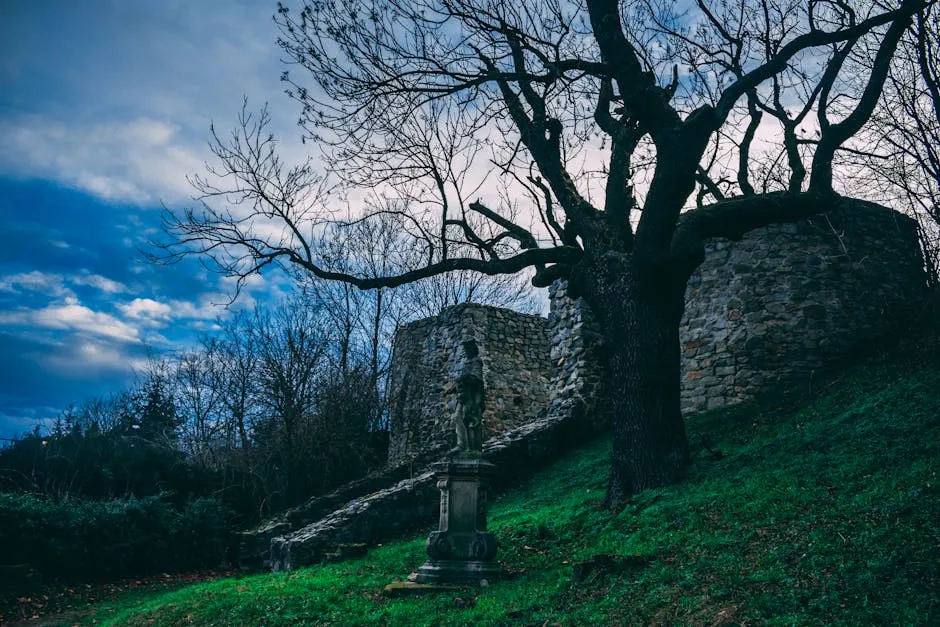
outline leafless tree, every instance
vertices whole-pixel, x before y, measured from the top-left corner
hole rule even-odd
[[[508,275],[532,267],[536,286],[566,276],[572,295],[584,297],[603,329],[613,404],[613,464],[606,502],[614,509],[634,492],[679,480],[690,456],[679,404],[679,328],[687,279],[703,259],[705,240],[715,237],[735,238],[769,223],[803,218],[841,205],[833,168],[838,150],[868,121],[879,99],[899,39],[928,0],[905,0],[889,7],[874,2],[747,0],[685,3],[680,13],[672,2],[600,0],[396,0],[335,2],[316,0],[296,10],[279,5],[280,45],[291,68],[283,77],[302,110],[301,122],[341,189],[375,188],[402,202],[402,231],[421,262],[377,276],[360,268],[336,269],[322,255],[322,238],[332,220],[330,195],[308,164],[286,169],[260,121],[244,124],[227,143],[214,136],[222,182],[196,186],[206,204],[168,219],[168,255],[200,255],[240,278],[275,263],[295,266],[317,277],[370,289],[395,287],[453,271]],[[754,146],[763,122],[781,124],[776,161]],[[818,129],[811,141],[800,141],[799,127],[811,115]],[[242,203],[224,211],[212,204],[225,200]],[[451,176],[447,164],[457,164],[463,176]]]
[[[531,287],[531,277],[524,272],[512,274],[490,276],[470,271],[462,270],[428,277],[398,288],[402,311],[407,319],[417,319],[438,315],[445,307],[466,303],[474,303],[508,308],[525,313],[538,313],[540,309],[539,303]]]
[[[233,313],[230,317],[219,321],[221,336],[213,340],[218,350],[221,368],[222,401],[228,415],[227,435],[232,449],[250,449],[252,440],[250,433],[258,416],[259,371],[261,356],[258,334],[254,332],[252,327],[253,317],[249,312],[242,310]]]
[[[225,414],[225,383],[219,344],[208,339],[199,350],[186,351],[174,357],[174,387],[177,409],[181,422],[181,444],[194,462],[207,467],[217,466],[220,462],[217,454],[227,447],[226,433],[229,429],[228,418]]]
[[[940,161],[940,36],[940,10],[934,5],[927,5],[920,11],[901,41],[885,86],[885,97],[876,109],[867,128],[852,144],[857,150],[847,154],[854,158],[856,185],[886,201],[907,209],[918,221],[927,265],[934,285],[940,284]]]
[[[279,468],[277,475],[283,482],[282,489],[290,500],[298,488],[296,477],[305,472],[302,452],[307,449],[307,429],[315,412],[316,390],[323,371],[329,337],[324,333],[320,312],[308,302],[288,300],[270,309],[256,308],[251,324],[251,333],[255,334],[255,345],[259,350],[258,377],[259,393],[257,398],[268,418],[255,426],[255,438],[266,442],[266,449],[272,458],[267,462]]]
[[[373,375],[377,380],[380,372],[381,348],[399,320],[394,292],[380,288],[366,293],[349,284],[323,280],[301,271],[297,277],[299,284],[320,307],[331,324],[338,349],[335,368],[344,375],[357,363],[371,362]],[[373,222],[345,221],[332,225],[323,243],[323,256],[332,268],[345,272],[355,272],[378,276],[397,262],[398,221],[393,213],[388,213]]]
[[[91,398],[81,403],[72,416],[73,422],[83,433],[92,430],[99,432],[107,432],[119,427],[122,415],[127,415],[130,403],[129,392],[122,391]]]

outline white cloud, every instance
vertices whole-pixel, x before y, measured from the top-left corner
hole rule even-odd
[[[101,275],[89,273],[84,273],[71,277],[71,282],[76,285],[91,286],[107,294],[112,294],[127,292],[127,287],[121,283],[107,278]]]
[[[223,310],[229,299],[223,295],[216,295],[214,296],[204,297],[200,303],[195,303],[183,301],[173,301],[174,317],[178,318],[197,319],[213,319],[219,315]]]
[[[50,329],[79,332],[83,332],[124,342],[137,343],[141,341],[138,329],[107,313],[95,311],[83,305],[73,296],[67,296],[62,304],[52,304],[40,309],[30,309],[22,308],[17,310],[0,312],[0,326],[31,326]]]
[[[65,300],[74,299],[75,293],[66,285],[81,286],[89,286],[107,294],[113,294],[126,292],[128,288],[121,283],[100,275],[84,270],[80,273],[72,276],[43,272],[37,270],[0,277],[0,292],[9,292],[16,293],[21,291],[40,292],[53,299],[61,299]]]
[[[163,303],[147,298],[136,298],[129,303],[124,303],[117,306],[120,311],[126,316],[134,319],[155,322],[163,322],[167,321],[174,316],[174,308],[167,304]]]
[[[204,333],[215,333],[221,331],[223,327],[216,322],[212,321],[198,320],[190,324],[190,328],[196,331]]]
[[[148,363],[145,358],[127,352],[128,344],[114,343],[110,338],[100,337],[87,337],[77,336],[69,342],[68,350],[59,351],[42,356],[40,360],[44,367],[60,376],[65,376],[72,379],[95,381],[107,373],[128,373],[135,369],[142,369]]]
[[[46,273],[39,271],[30,271],[32,272],[21,273],[0,277],[0,292],[6,291],[16,293],[22,291],[42,292],[56,298],[65,298],[74,294],[66,287],[64,277],[59,274]]]
[[[16,438],[33,431],[34,427],[39,426],[41,433],[48,433],[53,426],[55,417],[61,413],[62,408],[44,407],[18,408],[11,411],[0,411],[0,433],[5,437]]]
[[[126,370],[130,368],[141,368],[146,366],[146,359],[132,358],[108,344],[89,341],[85,341],[78,346],[77,354],[81,358],[76,362],[85,366],[100,367],[116,370]]]
[[[94,311],[71,298],[65,305],[53,305],[31,312],[32,323],[39,326],[56,329],[82,331],[123,341],[136,343],[140,341],[138,329],[109,314]]]
[[[117,304],[117,308],[125,319],[139,325],[154,327],[165,327],[173,320],[190,320],[189,327],[198,330],[205,330],[213,328],[214,322],[225,310],[230,300],[230,296],[220,293],[203,294],[197,302],[181,300],[173,300],[162,302],[149,298],[136,298],[130,302]],[[244,291],[238,302],[238,308],[249,307],[254,304],[254,299]],[[256,287],[260,283],[252,282]]]
[[[211,293],[200,296],[199,302],[193,302],[178,300],[169,301],[172,311],[172,318],[177,319],[206,320],[213,320],[223,313],[231,300],[231,296],[221,293]],[[254,299],[246,292],[239,300],[239,306],[244,307],[253,305]]]
[[[0,135],[6,139],[0,147],[0,170],[16,176],[51,178],[111,202],[126,202],[141,205],[157,204],[163,199],[172,202],[191,196],[185,175],[201,170],[204,156],[199,142],[188,140],[179,133],[179,127],[169,122],[148,117],[141,117],[121,122],[99,122],[85,125],[65,122],[42,115],[33,114],[0,121]]]
[[[51,12],[26,5],[9,15],[5,62],[0,64],[0,86],[14,92],[31,86],[35,76],[42,76],[41,97],[0,116],[0,173],[16,177],[49,179],[111,201],[148,206],[163,201],[171,205],[189,203],[192,192],[184,176],[204,171],[210,122],[215,120],[223,138],[234,123],[243,95],[248,96],[254,110],[272,99],[273,132],[299,140],[296,125],[297,105],[285,97],[279,79],[283,67],[276,42],[277,30],[271,18],[275,8],[265,3],[231,0],[132,2],[103,0],[90,7],[64,5]],[[41,33],[56,32],[52,42]]]

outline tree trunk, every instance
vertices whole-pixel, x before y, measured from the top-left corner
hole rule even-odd
[[[619,509],[630,496],[643,490],[679,482],[690,460],[687,440],[680,408],[680,354],[678,327],[684,308],[685,278],[672,271],[668,262],[658,265],[638,262],[635,255],[608,253],[603,259],[584,268],[579,284],[582,294],[594,313],[604,334],[608,390],[611,395],[613,444],[611,473],[605,503],[613,510]]]

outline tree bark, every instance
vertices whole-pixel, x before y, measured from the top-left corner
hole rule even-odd
[[[597,319],[603,332],[608,389],[611,396],[613,448],[611,474],[605,501],[607,507],[617,511],[634,493],[679,482],[691,458],[680,408],[680,368],[679,323],[683,313],[686,277],[675,271],[668,259],[657,264],[634,253],[606,253],[602,259],[584,264],[576,275],[575,290],[581,292]]]

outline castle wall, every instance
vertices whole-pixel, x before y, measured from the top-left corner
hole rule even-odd
[[[551,328],[551,361],[552,369],[549,393],[550,402],[549,413],[570,413],[578,404],[594,424],[603,425],[609,421],[609,405],[602,362],[603,338],[600,328],[588,306],[582,298],[572,299],[567,293],[567,281],[557,280],[549,288],[550,312],[548,318]]]
[[[431,524],[438,510],[434,473],[422,466],[454,444],[453,419],[456,401],[453,385],[462,361],[460,341],[473,337],[481,349],[486,397],[484,457],[502,469],[496,480],[507,483],[562,455],[573,444],[597,433],[610,419],[602,366],[602,334],[583,300],[569,298],[563,281],[550,287],[551,313],[547,319],[469,303],[446,309],[438,316],[403,326],[396,336],[390,376],[391,422],[389,468],[317,499],[248,534],[243,544],[257,561],[268,559],[276,570],[316,563],[341,543],[375,541]],[[681,323],[683,409],[690,411],[736,403],[779,385],[810,381],[817,370],[891,334],[908,330],[927,302],[926,280],[913,221],[870,203],[854,203],[850,215],[833,213],[796,224],[771,226],[751,233],[737,243],[715,240],[707,246],[706,259],[688,285],[686,314]]]
[[[686,311],[680,326],[681,355],[681,400],[683,411],[696,411],[741,402],[777,385],[807,383],[823,368],[904,327],[917,317],[926,295],[926,282],[914,221],[898,213],[871,203],[852,201],[852,207],[798,223],[775,225],[753,231],[739,241],[715,240],[706,245],[706,259],[688,283]],[[402,326],[396,337],[391,374],[391,428],[389,461],[393,463],[417,452],[453,447],[454,382],[462,355],[458,344],[468,334],[478,340],[484,365],[486,439],[537,417],[582,414],[598,426],[610,419],[602,366],[602,335],[583,299],[570,299],[561,280],[549,288],[551,310],[548,319],[470,303],[448,308],[441,315]]]
[[[682,409],[687,412],[734,404],[782,384],[809,384],[821,368],[911,324],[924,304],[926,281],[914,220],[874,203],[852,201],[852,206],[796,223],[774,225],[750,232],[740,241],[715,240],[707,245],[705,261],[691,278],[686,293],[686,310],[680,329],[682,356]]]

